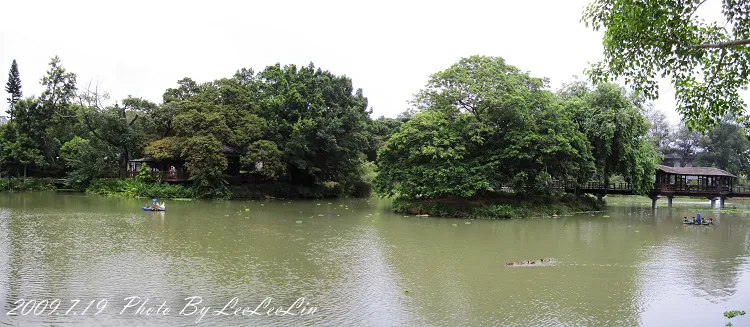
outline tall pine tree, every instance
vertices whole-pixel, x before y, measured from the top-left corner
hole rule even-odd
[[[12,115],[14,106],[22,96],[20,75],[18,70],[18,66],[16,60],[14,59],[11,66],[8,76],[8,81],[5,88],[5,91],[10,94],[10,98],[6,98],[10,106],[10,111]]]

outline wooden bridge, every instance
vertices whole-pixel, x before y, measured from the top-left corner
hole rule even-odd
[[[672,167],[657,165],[654,187],[647,195],[652,199],[652,208],[656,208],[656,201],[663,196],[668,198],[668,207],[672,207],[672,200],[675,196],[704,197],[710,199],[712,208],[716,205],[716,201],[720,200],[720,207],[724,207],[725,198],[750,198],[750,186],[736,186],[736,176],[723,170],[710,167]],[[609,194],[635,195],[631,183],[609,183],[591,182],[580,184],[573,182],[565,182],[555,181],[550,184],[550,188],[561,189],[567,192],[580,194],[584,193],[593,194],[600,198]]]

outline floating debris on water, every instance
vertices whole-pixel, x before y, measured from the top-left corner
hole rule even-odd
[[[453,227],[457,227],[457,224],[452,224]]]
[[[504,266],[509,267],[543,266],[549,266],[556,265],[556,262],[554,258],[541,258],[543,259],[535,260],[525,260],[514,262],[506,262]]]
[[[464,223],[468,225],[472,223],[470,221],[466,221],[466,222]]]
[[[295,222],[298,224],[304,223],[302,222],[304,221],[299,220]]]

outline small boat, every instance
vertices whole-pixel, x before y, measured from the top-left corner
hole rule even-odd
[[[165,208],[159,209],[153,209],[150,207],[142,207],[143,211],[165,211]]]

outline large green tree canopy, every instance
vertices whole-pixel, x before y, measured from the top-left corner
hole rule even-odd
[[[750,0],[724,0],[714,14],[723,16],[721,21],[706,20],[702,12],[705,0],[595,0],[584,10],[583,20],[595,30],[603,29],[604,60],[594,65],[590,72],[595,82],[621,77],[647,97],[653,99],[658,96],[658,78],[670,78],[674,84],[678,109],[688,126],[706,131],[728,114],[746,120],[745,111],[746,103],[740,92],[748,88],[750,69]]]
[[[152,128],[145,138],[150,141],[145,151],[158,159],[180,158],[187,159],[192,178],[198,179],[205,189],[221,189],[222,171],[227,168],[227,160],[216,160],[228,149],[241,155],[238,162],[245,169],[264,179],[276,180],[287,184],[308,185],[339,184],[346,188],[352,188],[367,153],[374,152],[373,148],[382,144],[375,139],[366,99],[360,90],[354,90],[350,79],[316,68],[311,64],[305,67],[273,65],[257,73],[248,69],[241,69],[232,77],[204,83],[198,83],[189,78],[180,80],[177,87],[169,89],[164,93],[164,104],[150,112],[151,116],[147,121]]]
[[[657,155],[648,133],[649,125],[642,112],[622,88],[608,84],[600,85],[593,89],[584,84],[577,84],[556,94],[548,91],[547,80],[533,77],[497,57],[472,56],[461,60],[447,69],[432,75],[426,87],[415,96],[414,104],[418,113],[398,128],[378,154],[380,169],[376,185],[379,192],[409,199],[449,197],[471,197],[494,191],[510,189],[520,194],[550,192],[549,183],[554,180],[584,182],[597,175],[606,183],[611,175],[623,175],[640,193],[649,190]]]

